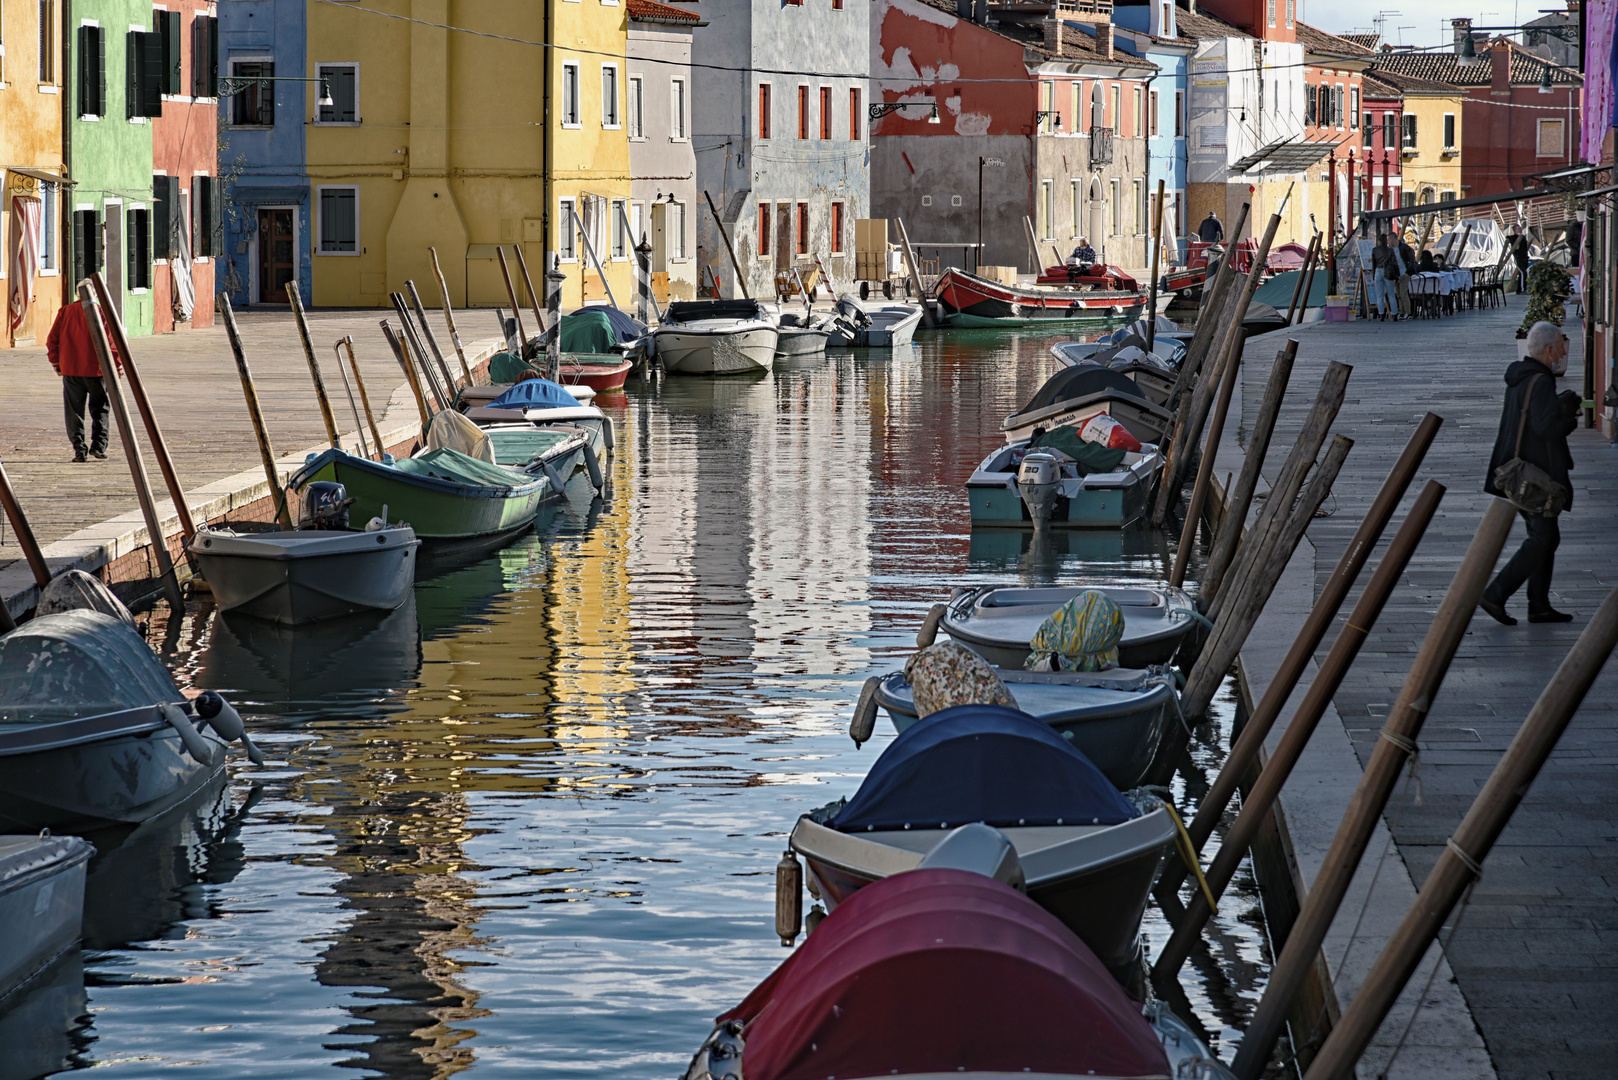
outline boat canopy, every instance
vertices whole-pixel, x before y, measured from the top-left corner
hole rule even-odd
[[[679,301],[670,304],[665,315],[665,323],[686,322],[709,319],[728,319],[745,320],[765,317],[764,310],[758,301],[750,299],[711,299],[713,300]]]
[[[594,305],[570,312],[561,318],[561,352],[571,354],[603,354],[611,352],[615,345],[636,340],[644,335],[645,329],[628,314],[611,307]]]
[[[530,425],[519,427],[498,427],[486,429],[485,433],[491,442],[497,463],[520,467],[542,457],[558,445],[576,438],[578,434],[571,429],[551,427],[537,427]]]
[[[952,828],[975,821],[998,827],[1020,826],[1115,824],[1138,817],[1141,812],[1108,781],[1100,770],[1047,724],[1021,711],[998,705],[960,705],[938,711],[905,730],[882,753],[858,790],[828,824],[842,832],[904,829],[909,827]]]
[[[1109,390],[1144,399],[1144,392],[1125,374],[1100,365],[1081,365],[1064,368],[1051,377],[1016,414],[1020,415]]]
[[[794,954],[719,1022],[740,1021],[745,1045],[742,1061],[748,1080],[823,1080],[827,1077],[980,1072],[1069,1076],[1166,1077],[1172,1072],[1158,1037],[1140,1011],[1081,940],[1033,901],[1006,885],[970,871],[938,868],[909,871],[866,885],[837,907]]]
[[[511,387],[489,402],[483,407],[518,410],[574,407],[579,403],[564,387],[547,379],[533,378],[514,383]]]
[[[517,474],[506,468],[471,457],[448,448],[430,450],[418,456],[398,461],[395,467],[400,471],[414,475],[473,485],[506,489],[522,486],[533,482],[531,478]]]
[[[94,611],[79,610],[38,617],[0,638],[0,724],[49,723],[183,700],[172,678],[144,640],[122,621]]]

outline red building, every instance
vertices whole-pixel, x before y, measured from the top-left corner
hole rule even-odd
[[[163,41],[165,65],[161,115],[151,118],[153,142],[153,207],[152,224],[154,333],[167,333],[186,326],[210,327],[214,320],[214,269],[211,256],[220,240],[211,234],[218,215],[216,99],[192,95],[202,84],[193,79],[198,61],[206,68],[217,64],[217,20],[212,17],[213,5],[205,0],[165,0],[167,7],[154,10],[153,25]]]
[[[1403,184],[1401,146],[1402,114],[1404,110],[1404,85],[1419,82],[1390,72],[1370,72],[1363,77],[1359,149],[1364,175],[1360,204],[1363,209],[1378,210],[1402,205]]]

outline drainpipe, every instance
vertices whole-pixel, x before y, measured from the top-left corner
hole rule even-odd
[[[71,36],[72,0],[63,0],[62,6],[60,44],[61,60],[57,70],[62,112],[63,165],[69,178],[74,178],[71,148],[72,139],[71,128],[72,102],[76,95],[77,87],[69,80],[68,73],[72,71],[70,50]],[[65,231],[62,225],[73,222],[72,211],[64,208],[73,206],[68,185],[63,184],[58,194],[57,249],[59,288],[59,308],[70,302],[69,289],[76,289],[71,263],[73,246],[70,234],[66,244],[62,243]],[[60,266],[65,258],[69,265],[65,269]]]
[[[1158,75],[1154,74],[1147,78],[1143,93],[1143,104],[1148,113],[1145,128],[1146,133],[1144,153],[1145,191],[1151,193],[1151,166],[1152,126],[1157,120],[1157,116],[1151,109],[1151,87]],[[1155,311],[1148,313],[1149,325],[1155,325]],[[1147,247],[1153,246],[1154,239],[1148,230]],[[1146,253],[1146,265],[1152,265],[1151,251]],[[1159,206],[1158,219],[1161,220],[1161,210]],[[1161,240],[1160,235],[1155,240],[1159,245]]]
[[[555,236],[556,246],[552,248],[553,205],[556,201],[553,185],[555,132],[553,122],[553,102],[554,98],[553,71],[555,0],[544,0],[543,37],[545,44],[543,66],[543,110],[542,195],[543,199],[542,226],[545,237],[543,276],[549,275],[552,265],[552,252],[560,250],[560,235]],[[466,301],[470,307],[470,295]],[[570,223],[561,223],[565,228]]]

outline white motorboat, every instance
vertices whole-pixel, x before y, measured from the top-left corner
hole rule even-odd
[[[71,836],[58,837],[46,835],[0,836],[0,924],[7,929],[0,941],[0,998],[43,969],[78,941],[82,919],[86,865],[95,848],[87,841]]]
[[[726,375],[772,370],[780,333],[774,318],[755,299],[681,301],[670,304],[654,334],[656,351],[665,371],[671,374]]]
[[[1119,664],[1128,669],[1170,663],[1184,638],[1195,625],[1193,603],[1182,590],[1166,586],[1150,587],[1127,585],[1085,584],[1047,588],[1032,588],[988,586],[959,592],[949,601],[937,628],[999,667],[1020,669],[1030,654],[1030,641],[1047,618],[1082,591],[1093,590],[1106,594],[1123,612],[1126,627],[1119,645]]]
[[[830,343],[834,347],[894,348],[910,343],[923,316],[921,305],[900,303],[870,304],[861,301],[852,294],[845,293],[837,300],[837,310],[844,325],[842,333],[834,335]]]
[[[239,533],[226,528],[201,528],[190,545],[222,611],[236,611],[285,625],[298,625],[366,611],[391,611],[402,605],[414,585],[416,562],[420,543],[410,525],[394,522],[374,531],[309,530]]]
[[[824,314],[817,317],[811,313],[785,312],[779,316],[779,333],[776,355],[783,358],[807,356],[823,353],[832,337],[838,333],[835,316]]]

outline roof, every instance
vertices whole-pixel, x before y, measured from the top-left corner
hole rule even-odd
[[[1279,141],[1241,159],[1231,165],[1228,170],[1233,176],[1259,170],[1286,173],[1301,172],[1312,166],[1337,147],[1348,141],[1327,139],[1312,141],[1300,139]]]
[[[1045,48],[1042,20],[1015,23],[991,7],[989,13],[998,19],[993,25],[980,26],[985,32],[992,33],[1022,45],[1027,53],[1035,54],[1039,60],[1098,63],[1137,68],[1147,71],[1157,71],[1157,64],[1117,48],[1109,59],[1096,51],[1094,39],[1071,23],[1064,25],[1063,47],[1058,53]],[[958,18],[956,0],[919,0],[923,4]],[[974,26],[969,20],[959,20]]]
[[[627,0],[627,8],[630,20],[637,22],[668,23],[696,26],[706,24],[699,14],[653,0]]]
[[[1540,82],[1543,70],[1549,67],[1553,85],[1578,86],[1582,82],[1577,73],[1551,64],[1505,39],[1498,39],[1484,47],[1478,47],[1474,61],[1464,62],[1454,51],[1432,52],[1387,52],[1375,54],[1375,68],[1418,79],[1461,87],[1489,86],[1492,78],[1492,53],[1495,48],[1510,49],[1510,80],[1513,85],[1534,85]]]
[[[1367,46],[1361,45],[1345,37],[1334,35],[1298,21],[1295,26],[1297,42],[1304,46],[1306,52],[1353,56],[1373,56],[1373,49]]]
[[[1176,27],[1180,37],[1195,40],[1206,40],[1224,37],[1247,38],[1252,36],[1232,25],[1210,15],[1198,12],[1194,13],[1182,8],[1175,12]]]
[[[1391,96],[1454,96],[1460,94],[1460,88],[1450,84],[1407,76],[1393,71],[1377,68],[1364,74],[1365,93],[1368,97]]]
[[[1380,45],[1380,34],[1374,33],[1351,33],[1338,36],[1363,48],[1373,50]]]

